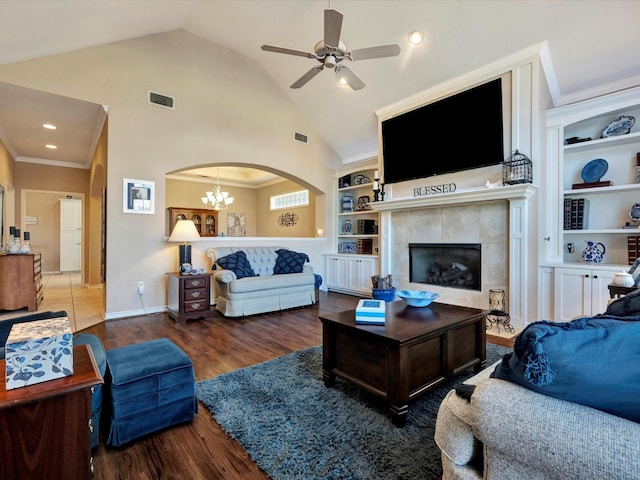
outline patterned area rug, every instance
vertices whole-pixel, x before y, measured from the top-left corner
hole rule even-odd
[[[459,383],[473,375],[471,369],[410,403],[406,427],[398,428],[393,424],[386,403],[345,381],[337,378],[335,388],[326,388],[322,380],[322,348],[318,346],[290,354],[264,363],[230,372],[196,384],[196,395],[224,430],[247,450],[255,462],[274,480],[339,479],[433,479],[442,474],[440,452],[433,439],[437,410],[446,393]],[[487,344],[487,366],[498,360],[510,349]]]

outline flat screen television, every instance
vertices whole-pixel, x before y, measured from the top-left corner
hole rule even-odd
[[[383,151],[384,183],[390,184],[498,164],[504,161],[503,112],[501,78],[489,82],[383,121],[381,126]]]

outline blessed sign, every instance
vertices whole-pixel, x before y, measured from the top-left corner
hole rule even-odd
[[[452,193],[456,191],[456,183],[450,183],[448,184],[430,185],[422,187],[417,187],[413,189],[413,196],[416,197],[437,195],[447,193]]]

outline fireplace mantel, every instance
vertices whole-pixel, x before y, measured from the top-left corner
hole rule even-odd
[[[462,189],[452,193],[415,197],[404,197],[369,203],[372,208],[381,212],[381,274],[394,273],[390,260],[392,256],[392,215],[396,212],[470,204],[479,204],[484,202],[503,201],[508,202],[508,223],[507,227],[509,311],[512,326],[519,329],[524,328],[529,321],[530,314],[535,302],[530,293],[535,288],[534,280],[529,273],[535,270],[529,252],[537,250],[537,240],[531,236],[535,231],[536,209],[530,212],[530,200],[538,193],[538,187],[530,184]],[[465,306],[476,307],[480,306],[470,304]]]
[[[429,207],[448,206],[459,204],[485,202],[485,201],[528,199],[537,191],[537,187],[529,184],[505,186],[473,188],[461,190],[455,192],[429,196],[409,197],[405,197],[369,203],[373,210],[382,211],[391,211],[404,210]]]

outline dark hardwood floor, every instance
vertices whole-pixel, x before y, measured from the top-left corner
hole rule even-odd
[[[333,293],[319,292],[317,305],[310,307],[237,319],[227,319],[215,311],[213,320],[196,320],[178,325],[165,314],[159,314],[107,321],[84,330],[101,338],[107,350],[121,346],[162,337],[169,338],[189,355],[193,361],[196,381],[207,379],[240,368],[266,361],[302,349],[322,344],[322,327],[318,314],[355,308],[359,297]],[[102,442],[94,451],[95,480],[138,479],[142,480],[159,479],[211,480],[216,479],[270,479],[251,459],[243,448],[223,432],[206,409],[201,405],[193,423],[173,427],[137,440],[122,448],[107,448],[104,443],[106,432],[104,424],[101,429]]]

